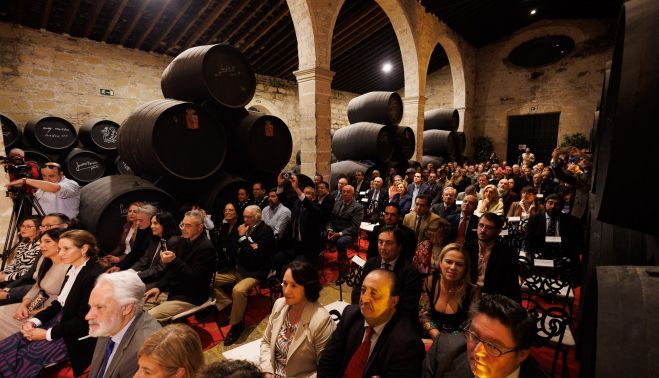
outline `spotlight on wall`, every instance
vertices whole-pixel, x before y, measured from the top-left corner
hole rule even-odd
[[[391,63],[387,62],[382,65],[382,71],[385,73],[390,73],[392,71],[393,67],[393,65]]]
[[[529,13],[531,15],[535,15],[537,13],[537,9],[531,9]]]

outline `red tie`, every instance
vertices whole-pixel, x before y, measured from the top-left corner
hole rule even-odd
[[[365,333],[366,335],[363,341],[357,349],[353,355],[344,373],[343,378],[362,378],[366,367],[369,355],[371,342],[371,338],[374,331],[372,327],[368,326],[365,329]]]
[[[460,221],[455,242],[462,245],[465,239],[465,234],[467,222],[467,217],[462,217]]]

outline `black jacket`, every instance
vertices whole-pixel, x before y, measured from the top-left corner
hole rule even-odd
[[[398,227],[403,232],[404,238],[401,252],[401,256],[411,261],[415,254],[417,243],[416,236],[412,230],[401,223],[395,226]],[[368,236],[368,242],[367,258],[377,257],[379,256],[378,247],[378,236],[379,232],[384,226],[384,224],[378,224]]]
[[[270,269],[270,260],[275,251],[275,239],[273,231],[265,222],[261,221],[254,228],[250,235],[238,239],[239,246],[238,259],[238,269],[242,277],[251,277],[260,280],[264,280]],[[253,243],[257,244],[257,248],[252,247]]]
[[[484,283],[481,293],[496,293],[504,295],[518,302],[521,302],[521,291],[519,283],[519,269],[517,252],[503,244],[501,241],[497,240],[492,249],[485,272]],[[476,283],[478,279],[479,246],[478,241],[465,242],[464,248],[470,252],[471,266],[471,274],[472,282]]]
[[[477,240],[477,229],[479,218],[472,214],[469,219],[466,228],[465,242]],[[451,226],[450,239],[449,237],[450,242],[454,242],[456,240],[461,216],[461,212],[447,216],[446,218]]]

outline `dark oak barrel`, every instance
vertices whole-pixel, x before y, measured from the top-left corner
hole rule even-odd
[[[60,153],[74,147],[77,142],[77,132],[73,125],[68,121],[62,118],[54,116],[45,116],[34,118],[27,122],[23,131],[26,141],[32,146],[45,152]]]
[[[88,149],[101,153],[108,153],[115,152],[118,147],[118,132],[120,125],[114,121],[101,119],[94,119],[86,121],[82,124],[78,132],[79,138],[83,145]]]
[[[332,139],[332,151],[339,160],[371,160],[381,162],[385,162],[393,158],[395,146],[395,139],[394,128],[381,124],[366,122],[360,122],[337,130]]]
[[[224,106],[231,108],[243,107],[250,102],[254,94],[256,86],[256,78],[250,64],[238,49],[226,44],[217,44],[193,47],[184,51],[175,58],[164,71],[161,78],[161,86],[164,97],[187,101],[200,102],[207,99],[211,99]]]
[[[21,128],[10,118],[4,114],[0,114],[0,121],[3,139],[5,148],[7,152],[13,147],[17,147],[21,140],[22,132]]]
[[[355,124],[361,122],[368,122],[379,123],[387,125],[396,125],[401,121],[403,114],[403,103],[400,95],[396,92],[389,92],[377,91],[375,92],[370,92],[354,98],[349,101],[347,111],[348,119],[351,124]]]
[[[62,160],[62,167],[67,177],[74,180],[80,184],[87,184],[104,176],[106,170],[104,157],[92,151],[77,148],[73,148]]]
[[[461,156],[464,155],[465,149],[466,149],[467,139],[465,133],[460,131],[456,131],[455,134],[456,150],[456,154]]]
[[[118,174],[125,175],[134,175],[134,171],[132,169],[121,157],[122,156],[116,156],[114,159],[114,166]]]
[[[223,219],[223,213],[224,207],[228,202],[232,202],[235,204],[237,200],[237,192],[239,188],[243,188],[247,190],[248,193],[251,193],[251,186],[249,182],[241,177],[221,172],[223,173],[218,174],[216,182],[211,185],[205,195],[201,202],[205,209],[213,215],[215,219]]]
[[[79,219],[82,225],[96,236],[103,252],[109,252],[115,247],[121,234],[128,205],[136,201],[143,201],[154,205],[160,210],[164,210],[176,214],[177,210],[174,200],[168,193],[140,177],[127,175],[115,175],[101,178],[87,185],[81,189],[81,197]]]
[[[456,152],[455,134],[453,131],[439,130],[428,130],[423,132],[423,154],[433,156],[441,156],[450,160],[454,159]]]
[[[31,161],[36,162],[40,169],[45,163],[47,163],[53,161],[50,156],[40,151],[31,149],[26,149],[25,151],[24,149],[25,155],[25,160],[27,161]]]
[[[409,160],[413,158],[416,147],[416,138],[413,129],[409,127],[405,126],[398,126],[395,130],[395,141],[394,160],[398,161],[405,160]]]
[[[330,188],[330,192],[336,190],[337,186],[338,176],[342,174],[348,176],[350,182],[354,177],[355,171],[360,170],[363,172],[367,172],[370,166],[366,164],[355,161],[349,160],[344,160],[346,161],[341,161],[331,164]]]
[[[423,155],[422,158],[422,163],[425,168],[430,162],[434,165],[435,169],[439,168],[444,162],[444,158],[443,158],[439,156]]]
[[[218,120],[205,110],[196,104],[174,100],[165,99],[151,101],[137,108],[123,123],[119,130],[119,153],[123,160],[138,174],[144,173],[153,176],[169,175],[183,179],[196,180],[205,178],[218,171],[225,158],[227,141],[225,132]]]
[[[424,130],[436,130],[457,131],[459,124],[459,113],[457,109],[432,109],[424,112]]]

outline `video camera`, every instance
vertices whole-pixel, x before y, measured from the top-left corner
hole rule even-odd
[[[9,173],[9,180],[12,181],[25,178],[35,179],[39,179],[39,171],[36,163],[30,161],[26,162],[22,156],[16,156],[10,157],[0,156],[0,164],[4,165],[5,172]],[[7,192],[7,196],[11,196],[20,192],[25,188],[19,187],[10,187]]]

